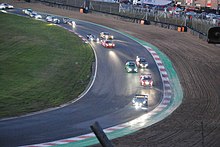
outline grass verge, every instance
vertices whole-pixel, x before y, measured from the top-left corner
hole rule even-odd
[[[53,25],[51,26],[46,23],[39,21],[9,14],[0,13],[0,21],[1,19],[0,28],[0,68],[0,118],[16,116],[60,105],[76,98],[86,87],[90,79],[92,62],[94,61],[94,55],[92,49],[88,44],[84,44],[81,39],[72,33],[59,27]]]

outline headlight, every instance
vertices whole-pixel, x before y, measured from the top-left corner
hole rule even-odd
[[[137,106],[141,107],[142,105],[142,103],[140,103],[136,102],[135,105],[136,106]]]
[[[146,101],[144,101],[143,104],[146,104]]]
[[[135,100],[132,100],[132,103],[135,103]]]
[[[133,69],[136,71],[137,71],[137,68]]]

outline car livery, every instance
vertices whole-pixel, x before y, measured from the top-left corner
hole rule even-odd
[[[137,108],[143,108],[147,109],[148,107],[148,95],[147,94],[143,95],[141,94],[137,94],[133,97],[132,101],[132,105],[136,107]]]
[[[140,77],[140,82],[141,86],[148,86],[152,87],[153,86],[153,82],[151,74],[142,74]]]
[[[131,60],[127,60],[129,61],[126,61],[125,68],[128,73],[132,73],[130,72],[137,73],[138,72],[138,68],[135,62],[136,61]]]
[[[110,40],[101,40],[102,47],[103,46],[106,48],[114,48],[115,46],[115,44]]]
[[[110,40],[114,39],[114,36],[112,35],[108,32],[101,32],[100,34],[100,38],[108,40],[108,39],[112,39]]]
[[[148,66],[148,61],[147,63],[146,58],[138,56],[136,56],[136,63],[138,67],[143,68],[147,68]]]

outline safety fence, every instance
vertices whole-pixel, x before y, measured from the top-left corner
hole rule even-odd
[[[165,12],[161,11],[146,9],[135,7],[131,5],[127,5],[118,3],[110,3],[97,1],[79,0],[34,0],[40,2],[48,6],[62,8],[60,9],[75,10],[79,11],[80,7],[84,9],[88,7],[88,11],[84,11],[87,13],[87,12],[98,13],[103,13],[106,15],[113,15],[123,20],[132,22],[137,23],[141,23],[147,25],[151,24],[157,26],[169,29],[177,30],[181,30],[178,28],[182,27],[189,28],[187,29],[183,29],[179,32],[186,32],[187,30],[194,35],[197,36],[202,39],[205,40],[207,39],[207,33],[209,29],[215,25],[209,21],[201,19],[194,18],[190,18],[186,16],[182,15],[176,16],[172,16]]]

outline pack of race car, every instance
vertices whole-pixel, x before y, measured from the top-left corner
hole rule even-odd
[[[136,56],[136,60],[127,60],[125,64],[125,68],[128,73],[133,73],[142,72],[144,68],[145,69],[148,68],[148,63],[145,57],[140,56]],[[132,101],[132,105],[135,106],[136,109],[148,109],[148,99],[149,95],[145,94],[137,94],[133,97]],[[149,73],[142,73],[139,78],[140,84],[140,85],[144,87],[148,87],[152,88],[153,86],[153,82],[152,75]],[[142,70],[138,70],[139,67]]]

